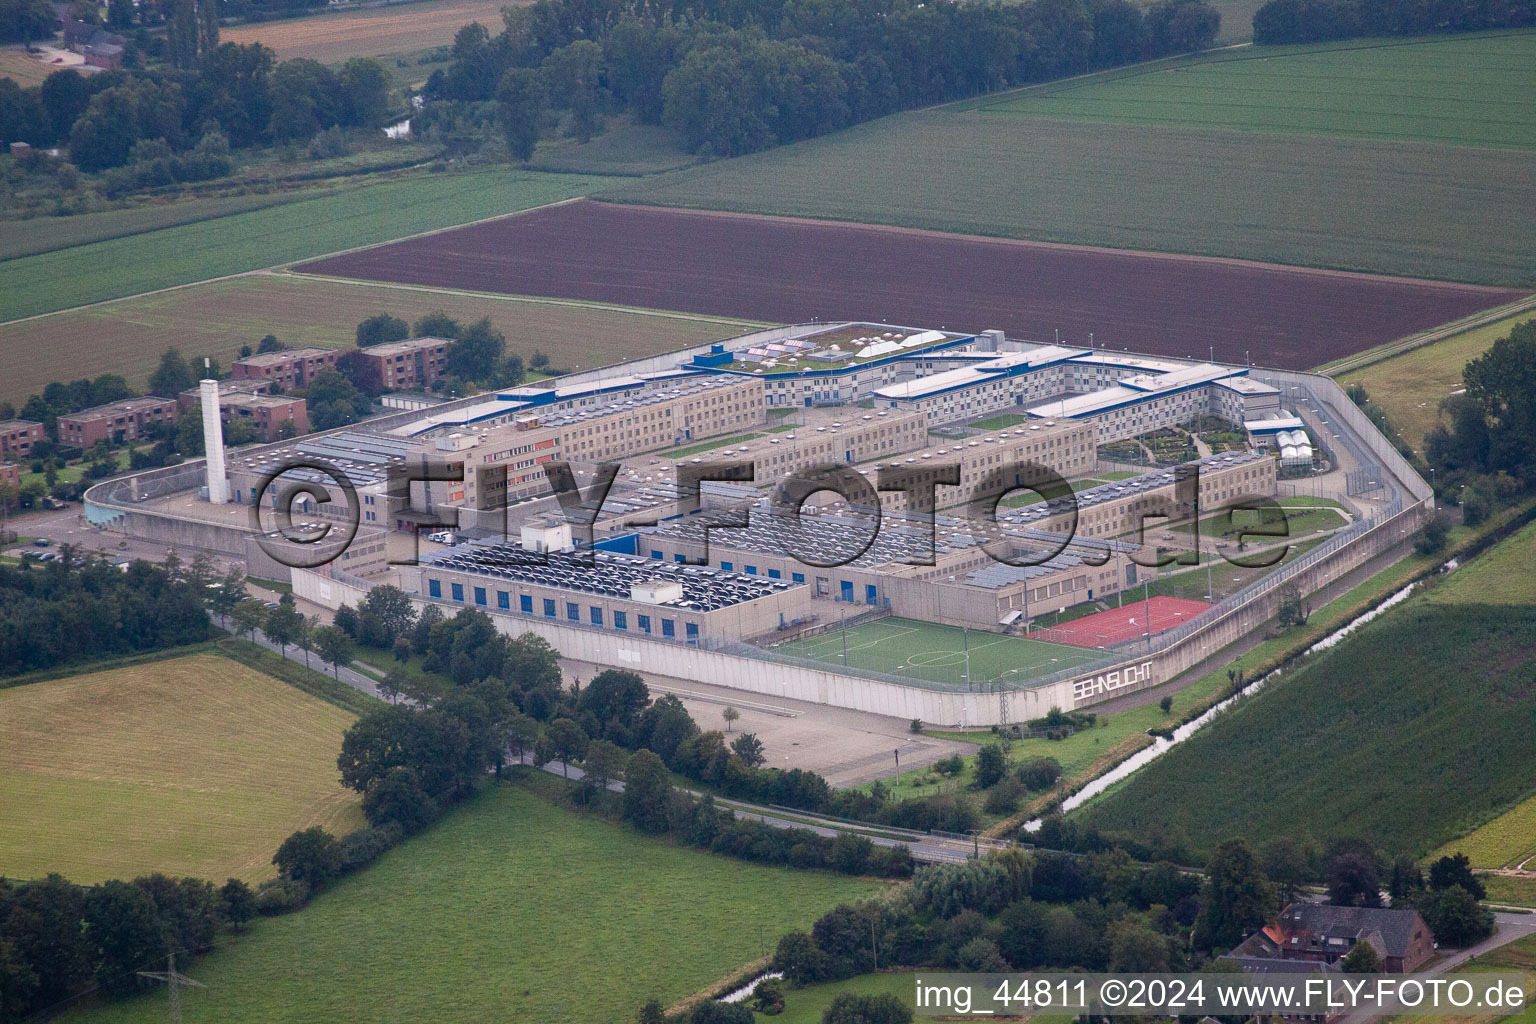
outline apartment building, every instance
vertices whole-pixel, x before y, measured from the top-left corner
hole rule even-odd
[[[379,382],[385,390],[427,389],[446,373],[446,351],[452,343],[449,339],[426,337],[381,344],[358,350],[377,373]]]
[[[231,375],[235,380],[263,380],[285,391],[306,387],[315,374],[324,369],[335,367],[338,356],[338,351],[322,348],[297,348],[257,354],[239,359],[232,364]]]
[[[28,420],[14,419],[0,422],[0,455],[15,457],[23,457],[29,454],[34,444],[45,439],[46,433],[42,423]]]
[[[162,424],[174,424],[178,415],[178,405],[175,399],[148,396],[120,401],[87,409],[57,418],[58,437],[61,443],[88,448],[102,440],[115,444],[134,441],[150,436],[154,428]]]

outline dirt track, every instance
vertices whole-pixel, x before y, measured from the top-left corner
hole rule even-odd
[[[1288,368],[1309,368],[1512,300],[1522,293],[1510,290],[1207,259],[1051,245],[836,223],[695,212],[584,201],[305,264],[299,269],[341,276],[587,300],[779,322],[855,319],[968,330],[1002,328],[1012,337],[1065,343],[1105,348],[1222,359]]]

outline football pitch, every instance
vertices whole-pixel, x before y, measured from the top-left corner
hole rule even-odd
[[[850,667],[963,688],[967,683],[967,663],[971,682],[985,685],[1001,680],[1022,683],[1034,678],[1099,660],[1101,655],[1072,646],[902,618],[884,618],[878,620],[828,632],[775,645],[775,651],[830,664]]]

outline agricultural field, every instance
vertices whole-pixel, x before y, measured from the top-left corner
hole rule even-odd
[[[0,48],[0,77],[10,77],[19,87],[28,88],[42,84],[49,74],[62,69],[63,65],[55,65],[33,58],[19,45],[6,45]]]
[[[1523,801],[1469,834],[1447,843],[1431,856],[1436,857],[1458,853],[1466,854],[1475,868],[1518,868],[1536,855],[1536,795]]]
[[[603,186],[604,179],[572,175],[549,175],[502,169],[467,173],[417,173],[276,206],[0,262],[0,322],[254,270],[514,212],[586,194]]]
[[[1536,562],[1536,523],[1531,523],[1509,538],[1497,544],[1472,561],[1458,568],[1427,598],[1437,603],[1472,605],[1512,605],[1530,608],[1536,605],[1536,578],[1532,574],[1532,567]]]
[[[1362,383],[1372,400],[1386,411],[1393,424],[1413,447],[1421,449],[1424,437],[1439,420],[1439,402],[1463,387],[1462,369],[1468,362],[1484,353],[1495,341],[1507,336],[1514,327],[1534,317],[1528,312],[1465,332],[1340,375],[1340,386]]]
[[[819,635],[773,645],[780,653],[841,665],[845,656],[850,666],[958,687],[965,686],[967,664],[973,681],[987,684],[999,679],[1024,680],[1100,660],[1099,655],[1070,646],[915,620],[887,617],[843,630],[833,629]]]
[[[839,133],[741,158],[693,167],[629,184],[606,196],[623,202],[840,220],[1140,250],[1194,254],[1500,285],[1536,287],[1536,182],[1530,157],[1530,116],[1490,134],[1526,138],[1524,146],[1455,146],[1413,138],[1230,129],[1229,96],[1247,88],[1245,76],[1265,81],[1289,61],[1324,61],[1298,48],[1280,48],[1217,71],[1198,70],[1231,54],[1172,62],[1163,74],[1112,72],[1079,80],[1079,87],[1121,96],[1120,108],[1134,110],[1141,89],[1151,96],[1188,76],[1225,76],[1221,90],[1205,89],[1180,125],[1089,119],[1062,107],[1059,114],[996,112],[1005,103],[1025,112],[1063,87],[1046,85],[883,118]],[[1405,120],[1430,102],[1414,96],[1443,96],[1475,122],[1497,122],[1504,96],[1480,86],[1471,65],[1457,66],[1467,42],[1447,37],[1413,50],[1435,73],[1391,104],[1362,86],[1366,67],[1343,55],[1329,95],[1336,123],[1419,124]],[[1124,326],[1105,316],[1097,327],[1116,344],[1147,351]],[[1095,327],[1072,325],[1072,341]],[[1279,117],[1285,103],[1261,104]]]
[[[504,0],[421,0],[409,3],[340,12],[226,28],[221,31],[220,41],[241,44],[259,42],[273,49],[279,61],[305,57],[326,64],[337,64],[352,57],[388,55],[452,44],[456,31],[473,21],[481,23],[494,35],[502,29],[501,9],[509,4]]]
[[[1536,876],[1525,876],[1484,874],[1479,877],[1485,887],[1490,902],[1536,908]]]
[[[1059,327],[1063,343],[1084,343],[1093,331],[1098,347],[1172,355],[1222,358],[1296,368],[1309,367],[1344,352],[1358,351],[1514,298],[1512,291],[1261,266],[777,218],[744,217],[594,202],[578,202],[302,264],[299,271],[412,284],[551,296],[778,322],[845,319],[976,330],[1001,327],[1014,337],[1049,339]]]
[[[486,317],[508,338],[508,350],[528,357],[538,348],[571,369],[584,369],[733,336],[754,329],[750,323],[713,318],[651,313],[567,302],[373,284],[265,272],[240,276],[0,325],[0,351],[7,353],[7,372],[0,382],[0,398],[21,406],[30,395],[61,375],[72,379],[111,371],[125,375],[131,387],[142,388],[168,345],[177,345],[186,356],[213,355],[227,368],[243,344],[253,346],[267,333],[292,346],[353,347],[357,322],[383,310],[411,321],[439,309],[466,323]]]
[[[1362,834],[1387,851],[1423,855],[1529,794],[1536,754],[1527,737],[1536,694],[1536,623],[1524,608],[1450,607],[1414,600],[1365,627],[1345,643],[1287,672],[1284,682],[1251,698],[1078,813],[1107,831],[1142,832],[1153,827],[1188,836],[1200,852],[1238,835],[1258,845],[1279,834],[1307,834],[1319,841]]]
[[[1260,132],[1329,134],[1490,147],[1536,149],[1536,78],[1528,73],[1536,54],[1536,31],[1344,44],[1289,52],[1272,48],[1245,49],[1114,76],[1093,77],[1034,88],[975,106],[989,114],[1162,126],[1218,127]]]
[[[352,714],[227,658],[209,652],[0,689],[0,846],[0,877],[35,878],[56,871],[81,884],[157,871],[222,880],[233,875],[254,882],[274,874],[270,859],[282,840],[295,830],[319,824],[339,835],[364,824],[356,795],[339,784],[335,759]]]
[[[182,999],[184,1020],[241,1024],[293,1018],[293,1008],[302,1007],[302,1018],[339,1024],[387,1019],[442,1024],[482,1021],[538,1021],[542,1024],[632,1020],[639,1005],[652,996],[669,1005],[715,982],[768,949],[788,930],[808,927],[832,906],[878,893],[885,883],[824,873],[771,868],[668,844],[598,817],[564,809],[523,788],[507,785],[490,791],[356,875],[343,879],[301,912],[264,920],[195,964],[191,972],[209,988]],[[65,1017],[69,1021],[157,1023],[165,1018],[163,991]]]

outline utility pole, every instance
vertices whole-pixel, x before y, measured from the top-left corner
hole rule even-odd
[[[1147,650],[1150,654],[1151,646],[1150,613],[1150,599],[1149,594],[1150,576],[1144,582],[1144,607],[1146,622],[1146,630]]]
[[[168,956],[168,969],[164,972],[138,971],[138,975],[155,980],[164,981],[168,986],[171,1024],[181,1024],[182,1019],[180,1005],[179,991],[181,987],[207,988],[207,986],[177,971],[175,965],[175,955],[173,951]]]
[[[846,670],[848,663],[846,620],[846,609],[840,609],[840,620],[842,640],[842,658],[843,666]]]
[[[964,668],[967,690],[969,691],[971,687],[971,669],[969,660],[968,639],[968,629],[962,626],[962,635],[964,655]]]

